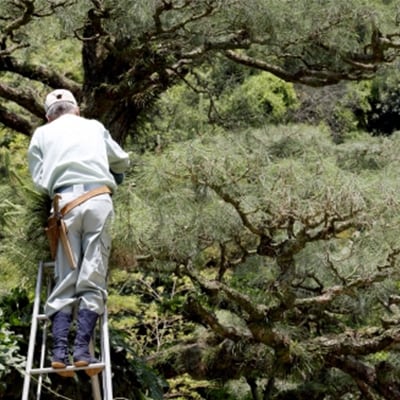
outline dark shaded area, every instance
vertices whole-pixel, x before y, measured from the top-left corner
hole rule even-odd
[[[141,397],[144,392],[151,393],[151,398],[160,400],[168,384],[161,378],[140,359],[134,355],[128,347],[123,337],[123,333],[113,330],[110,334],[110,344],[113,379],[113,396],[134,400]],[[0,328],[6,326],[12,337],[17,343],[19,348],[19,355],[23,357],[27,356],[31,322],[32,304],[26,291],[18,287],[0,299],[0,308],[2,312],[0,316]],[[65,378],[55,374],[48,374],[49,382],[45,378],[42,387],[41,400],[55,400],[57,394],[73,399],[87,399],[92,398],[92,390],[91,381],[84,371],[77,371],[74,378]],[[15,368],[11,367],[10,372],[3,376],[0,388],[0,399],[17,400],[21,399],[24,380],[22,373]],[[50,335],[47,342],[47,351],[45,365],[50,365],[52,344]],[[32,377],[29,399],[36,399],[36,379]],[[38,329],[36,350],[40,348],[42,342],[41,329]],[[35,351],[34,365],[39,365],[39,351]],[[71,343],[73,339],[74,330],[71,330]],[[100,386],[101,388],[101,375],[99,375]]]

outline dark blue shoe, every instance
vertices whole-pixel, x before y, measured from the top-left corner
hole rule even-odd
[[[71,322],[72,318],[71,314],[68,314],[60,311],[51,316],[52,324],[53,348],[53,352],[51,366],[55,369],[61,369],[65,368],[69,365],[68,350],[68,336]],[[74,371],[64,371],[62,372],[56,372],[60,375],[64,377],[74,377]]]
[[[98,314],[88,309],[80,309],[78,313],[78,324],[74,347],[73,359],[75,367],[85,367],[90,365],[99,363],[100,361],[93,357],[89,350],[89,345],[98,318]],[[88,376],[93,376],[99,373],[104,367],[96,367],[85,370]]]

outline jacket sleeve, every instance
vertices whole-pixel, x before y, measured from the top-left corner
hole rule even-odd
[[[45,192],[47,190],[42,186],[43,164],[43,159],[42,152],[39,145],[38,140],[38,135],[34,133],[31,140],[28,150],[28,165],[30,173],[32,177],[33,182],[37,189]]]
[[[110,170],[111,170],[113,174],[120,174],[124,173],[129,166],[130,162],[128,153],[127,153],[120,147],[118,143],[114,141],[109,132],[106,129],[105,134],[105,139]]]

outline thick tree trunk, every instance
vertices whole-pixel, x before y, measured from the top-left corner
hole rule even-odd
[[[129,135],[135,136],[137,124],[137,119],[142,110],[138,110],[134,104],[119,96],[112,95],[109,91],[93,89],[88,95],[83,111],[84,116],[88,118],[94,118],[102,122],[109,131],[113,137],[118,143],[123,144]]]

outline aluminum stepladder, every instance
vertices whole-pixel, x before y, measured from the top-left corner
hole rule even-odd
[[[89,367],[81,367],[69,366],[64,369],[54,369],[49,366],[45,367],[46,356],[48,323],[48,319],[45,315],[40,313],[42,291],[46,289],[46,299],[52,290],[54,262],[39,262],[39,263],[33,308],[30,334],[26,364],[22,396],[22,400],[29,400],[30,389],[32,378],[36,376],[36,400],[40,400],[42,389],[44,375],[51,373],[66,371],[75,371],[89,369]],[[110,351],[109,342],[108,321],[107,306],[104,313],[99,319],[98,327],[100,344],[99,346],[100,354],[100,363],[95,364],[91,364],[91,367],[104,367],[101,373],[92,377],[91,378],[93,400],[113,400]],[[34,366],[36,345],[39,325],[41,325],[42,333],[41,343],[39,351],[39,365]],[[94,351],[93,338],[91,344],[91,350]],[[99,376],[101,375],[102,384],[100,389]],[[46,288],[43,284],[44,278],[46,281]],[[67,383],[70,378],[65,378]]]

